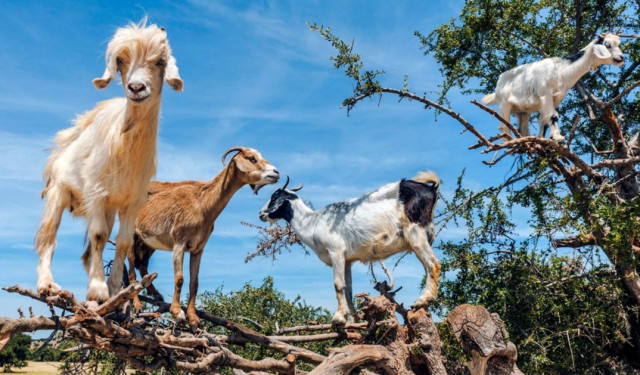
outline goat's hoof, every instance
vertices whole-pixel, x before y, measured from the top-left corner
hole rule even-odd
[[[90,310],[95,310],[99,306],[99,302],[89,300],[82,303],[82,305],[86,308]]]
[[[332,318],[331,323],[333,328],[343,326],[347,323],[347,319],[346,321],[344,314],[340,313],[341,312],[336,312]]]
[[[170,310],[171,313],[178,322],[182,322],[186,320],[185,314],[183,310],[180,307],[176,308],[171,307]]]
[[[40,294],[47,295],[51,295],[56,294],[61,291],[61,287],[54,282],[50,279],[48,280],[38,281],[37,288],[37,292]]]
[[[107,285],[103,280],[102,282],[98,281],[90,281],[87,294],[87,300],[97,301],[102,302],[106,301],[110,297],[109,290]]]
[[[134,312],[137,313],[141,312],[143,310],[143,306],[139,300],[140,299],[134,298],[133,303]]]
[[[425,308],[426,309],[430,304],[433,299],[431,298],[419,298],[414,304],[410,309],[417,310],[421,308]]]
[[[187,319],[190,325],[194,327],[198,327],[200,323],[200,319],[195,313],[189,314],[191,313],[187,313]]]

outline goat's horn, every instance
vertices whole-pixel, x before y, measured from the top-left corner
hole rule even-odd
[[[226,165],[226,161],[225,160],[227,155],[232,152],[237,151],[239,152],[243,150],[245,148],[240,146],[236,146],[227,150],[222,157],[222,162],[223,166]]]
[[[284,185],[284,186],[280,189],[285,190],[288,185],[290,180],[288,175],[287,174],[287,179]]]
[[[302,189],[304,185],[302,183],[300,186],[296,188],[290,189],[292,192],[296,192]]]

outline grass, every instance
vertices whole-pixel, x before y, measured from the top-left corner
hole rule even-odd
[[[54,375],[58,373],[58,368],[61,364],[61,362],[36,362],[28,361],[28,365],[26,367],[18,368],[13,368],[12,371],[13,374],[36,375]]]

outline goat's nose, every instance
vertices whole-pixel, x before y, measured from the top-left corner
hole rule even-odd
[[[133,93],[138,93],[146,89],[145,84],[137,82],[135,83],[129,83],[128,85],[128,89]]]
[[[279,176],[280,174],[278,170],[276,169],[275,168],[273,172],[277,175]]]

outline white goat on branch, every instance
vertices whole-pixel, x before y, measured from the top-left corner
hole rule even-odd
[[[369,262],[384,259],[396,253],[407,251],[413,251],[422,263],[427,274],[425,288],[422,294],[415,303],[416,307],[425,306],[436,297],[440,269],[440,265],[430,246],[434,239],[435,233],[433,221],[433,215],[437,201],[439,182],[437,175],[432,172],[422,172],[410,180],[403,180],[391,183],[358,198],[331,204],[320,210],[314,211],[303,203],[295,193],[302,188],[287,190],[288,180],[282,188],[276,190],[260,212],[260,220],[272,222],[283,219],[289,223],[301,241],[311,248],[322,261],[333,268],[335,289],[338,300],[338,310],[331,319],[333,324],[340,325],[352,320],[355,311],[352,301],[351,265],[354,261]]]
[[[529,122],[531,113],[540,112],[538,120],[540,137],[544,137],[545,129],[549,127],[550,138],[560,142],[565,140],[558,128],[559,115],[556,108],[579,79],[590,70],[595,70],[597,66],[607,64],[622,65],[625,57],[619,48],[620,40],[618,36],[613,34],[603,34],[598,36],[584,48],[576,54],[565,58],[554,57],[531,63],[518,66],[501,74],[496,85],[495,93],[486,95],[482,100],[485,104],[498,104],[500,116],[509,122],[511,114],[516,114],[518,118],[518,132],[523,136],[529,136]],[[509,134],[509,129],[502,122],[498,129],[505,134]]]
[[[181,91],[183,86],[175,60],[171,53],[165,30],[154,25],[146,26],[146,18],[139,23],[118,29],[107,47],[105,73],[93,81],[96,88],[103,89],[120,71],[126,98],[117,98],[100,102],[94,109],[76,117],[73,127],[60,131],[55,138],[55,145],[44,171],[45,186],[42,195],[46,202],[41,225],[36,236],[36,246],[39,256],[37,291],[41,293],[57,292],[61,288],[54,283],[50,267],[62,214],[66,208],[74,215],[84,217],[88,223],[87,232],[91,249],[83,259],[89,278],[87,299],[103,301],[120,290],[125,255],[131,252],[135,222],[139,210],[145,203],[150,179],[155,174],[158,122],[163,77],[176,91]],[[103,249],[110,236],[117,212],[119,220],[119,230],[116,240],[116,255],[108,283],[105,283],[102,256]]]

